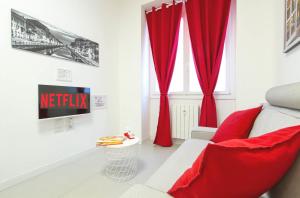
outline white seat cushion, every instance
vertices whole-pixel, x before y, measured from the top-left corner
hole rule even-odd
[[[173,185],[177,180],[187,169],[191,167],[193,163],[202,151],[207,145],[211,141],[196,139],[189,139],[184,142],[166,161],[150,178],[146,183],[146,185],[163,192],[167,192]]]
[[[139,184],[135,184],[124,193],[120,198],[171,198],[171,196],[169,194],[162,192],[156,190],[144,185]]]

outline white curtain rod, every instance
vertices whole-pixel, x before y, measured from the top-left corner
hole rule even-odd
[[[162,4],[166,4],[166,8],[167,8],[173,5],[173,1],[169,1],[171,2],[162,2]],[[175,5],[179,3],[183,3],[187,1],[188,0],[175,0]],[[157,7],[155,7],[155,11],[157,11],[161,9],[163,7],[161,6]],[[146,11],[148,10],[145,11],[146,13],[147,14],[153,11],[153,9],[149,9],[151,10]]]

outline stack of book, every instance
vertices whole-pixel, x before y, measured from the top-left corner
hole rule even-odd
[[[102,146],[115,145],[123,144],[124,140],[125,142],[125,137],[121,136],[108,136],[106,137],[102,137],[97,139],[96,145],[98,146]]]

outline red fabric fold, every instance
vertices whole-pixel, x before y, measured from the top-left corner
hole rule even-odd
[[[164,4],[162,4],[162,8],[158,10],[153,9],[150,13],[146,14],[146,16],[149,34],[151,47],[155,69],[160,91],[160,109],[159,113],[158,124],[155,138],[154,143],[161,146],[172,146],[171,132],[170,117],[169,107],[168,92],[173,73],[177,50],[180,21],[182,14],[182,3],[175,4],[173,1],[173,5],[168,7]]]
[[[229,15],[231,0],[188,0],[186,4],[187,17],[195,65],[196,71],[200,86],[204,95],[201,108],[201,113],[199,117],[199,126],[217,127],[217,117],[215,100],[213,94],[217,81],[221,63]]]

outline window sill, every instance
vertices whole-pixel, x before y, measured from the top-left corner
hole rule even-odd
[[[202,100],[203,98],[203,94],[199,93],[169,93],[169,99],[177,99],[194,100]],[[235,95],[232,93],[228,93],[225,92],[221,93],[215,93],[214,95],[216,100],[235,100]],[[150,95],[150,99],[158,99],[160,98],[160,94],[158,93],[154,93]]]

